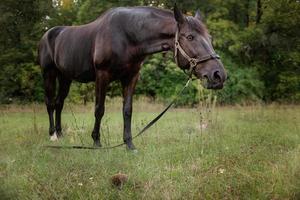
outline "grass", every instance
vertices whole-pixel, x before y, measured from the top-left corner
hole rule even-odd
[[[50,143],[48,135],[48,121],[44,105],[30,105],[25,106],[2,106],[0,110],[0,193],[1,199],[300,199],[300,106],[283,106],[271,105],[267,106],[227,107],[217,107],[212,110],[202,108],[186,109],[173,109],[141,137],[137,138],[134,142],[138,149],[138,153],[129,152],[123,147],[110,150],[65,150],[44,148],[44,145],[54,144],[61,145],[92,145],[92,140],[90,136],[93,125],[93,106],[75,106],[66,105],[63,116],[64,134],[63,139],[55,143]],[[106,113],[102,125],[102,145],[112,145],[122,141],[122,128],[121,101],[112,100],[107,103]],[[134,106],[133,125],[133,134],[137,132],[162,109],[163,105],[154,104],[144,101],[137,101]],[[111,186],[110,178],[118,172],[127,174],[129,178],[121,190]]]

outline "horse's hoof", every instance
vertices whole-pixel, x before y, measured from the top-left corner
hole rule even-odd
[[[134,153],[134,154],[138,153],[138,150],[136,149],[129,149],[127,146],[127,151],[131,152],[129,153]]]
[[[94,145],[92,146],[99,148],[103,146],[101,144],[100,141],[94,141]]]
[[[127,145],[127,149],[136,153],[137,151],[137,150],[133,143],[130,142],[130,143],[125,144]]]
[[[54,132],[53,135],[50,136],[50,141],[57,141],[58,139],[56,132]]]
[[[62,138],[63,136],[62,132],[61,131],[57,131],[56,134],[58,138]]]

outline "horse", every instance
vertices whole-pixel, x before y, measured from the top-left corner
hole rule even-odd
[[[45,93],[45,99],[49,120],[49,130],[50,140],[56,140],[62,136],[61,119],[61,114],[72,80],[84,83],[95,82],[95,98],[94,127],[91,135],[96,147],[101,147],[100,136],[100,124],[105,111],[105,98],[107,89],[110,83],[117,80],[121,82],[123,98],[123,140],[129,150],[136,149],[132,141],[131,127],[133,94],[139,77],[139,72],[144,59],[148,55],[160,52],[173,51],[177,66],[184,70],[188,70],[199,79],[205,79],[207,84],[204,86],[209,89],[221,89],[226,79],[226,73],[220,58],[214,51],[210,36],[199,11],[193,16],[185,16],[175,4],[173,11],[159,8],[142,6],[136,7],[121,7],[109,9],[94,21],[84,25],[74,26],[57,26],[48,30],[41,39],[38,46],[38,62],[41,67]],[[58,88],[56,92],[56,82],[58,82]]]

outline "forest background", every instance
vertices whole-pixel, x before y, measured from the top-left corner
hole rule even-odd
[[[187,15],[193,15],[198,8],[201,12],[205,22],[213,38],[213,44],[216,50],[221,56],[229,77],[223,90],[214,92],[220,104],[240,104],[256,102],[263,102],[300,103],[300,0],[199,0],[195,1],[189,0],[182,1],[176,0],[178,7]],[[113,7],[126,6],[152,6],[170,9],[174,6],[174,1],[168,0],[121,0],[117,1],[95,0],[25,0],[21,1],[9,0],[1,0],[0,5],[0,104],[15,103],[42,102],[44,97],[42,78],[39,66],[36,63],[37,46],[40,39],[45,32],[52,27],[60,25],[78,25],[90,22],[94,20],[107,10]],[[186,76],[175,64],[172,57],[172,53],[150,55],[145,61],[141,71],[141,76],[136,91],[136,96],[147,96],[154,100],[167,101],[175,96],[185,83]],[[85,103],[94,99],[94,83],[87,84],[73,83],[68,101],[79,103]],[[194,105],[201,97],[199,90],[202,90],[198,82],[194,82],[178,103],[182,105]],[[119,83],[115,83],[110,86],[108,96],[113,97],[121,95]]]

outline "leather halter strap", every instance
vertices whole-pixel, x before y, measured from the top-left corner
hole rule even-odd
[[[215,53],[209,54],[208,54],[199,58],[193,58],[189,56],[186,52],[181,46],[179,42],[179,38],[178,33],[179,35],[179,30],[178,28],[175,34],[175,40],[174,51],[175,49],[174,55],[175,61],[178,66],[178,50],[184,58],[189,62],[190,67],[188,71],[190,76],[192,75],[192,72],[196,66],[200,63],[202,63],[212,59],[220,59],[220,56],[214,52]]]

